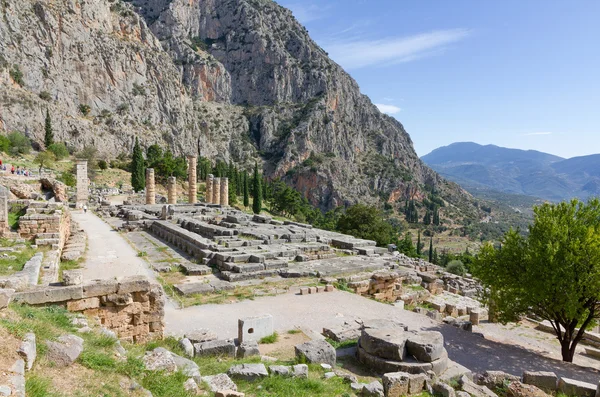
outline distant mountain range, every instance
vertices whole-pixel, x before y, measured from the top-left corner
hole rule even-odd
[[[439,148],[422,157],[422,160],[445,177],[462,185],[468,190],[490,189],[505,193],[526,195],[554,201],[564,200],[576,197],[583,199],[593,196],[600,196],[600,154],[565,159],[557,156],[537,151],[504,148],[493,145],[481,145],[470,142],[460,142]]]

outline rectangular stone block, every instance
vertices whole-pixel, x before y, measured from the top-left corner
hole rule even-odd
[[[231,357],[235,357],[235,349],[236,351],[235,343],[231,340],[215,340],[194,344],[195,357],[196,356],[200,357],[205,356],[218,356],[222,355]]]
[[[307,287],[301,287],[300,290],[300,294],[303,295],[308,295],[309,293],[309,288]]]
[[[568,396],[589,397],[596,397],[597,386],[593,384],[576,380],[565,378],[561,378],[558,382],[558,390],[562,392]]]
[[[267,315],[243,318],[238,320],[238,343],[243,343],[249,341],[258,341],[264,337],[272,335],[274,331],[272,315],[268,314]]]
[[[309,294],[316,294],[317,292],[317,288],[315,287],[309,287]]]
[[[558,379],[557,375],[553,372],[537,371],[525,371],[523,374],[523,383],[535,386],[543,390],[548,391],[553,391],[557,390],[557,385]]]
[[[14,300],[26,303],[32,305],[36,305],[48,303],[64,302],[66,301],[83,298],[83,293],[82,286],[69,286],[67,287],[49,287],[25,292],[21,292],[14,295]]]
[[[120,294],[124,294],[134,292],[149,291],[151,286],[150,280],[144,276],[131,276],[133,277],[118,278],[118,288],[117,292]]]
[[[330,292],[334,291],[334,286],[330,284],[329,284],[325,286],[325,292]]]
[[[320,293],[325,292],[325,286],[319,286],[315,287],[317,288],[317,293]]]
[[[118,283],[114,280],[94,280],[90,282],[83,285],[83,292],[84,298],[93,297],[97,297],[116,293],[118,288]]]
[[[100,305],[100,299],[97,297],[91,297],[93,298],[88,298],[77,300],[67,302],[67,310],[72,311],[82,311],[90,309],[98,308]]]

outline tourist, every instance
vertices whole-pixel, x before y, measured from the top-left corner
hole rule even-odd
[[[85,203],[83,206],[84,213],[87,213],[87,206]]]
[[[15,171],[14,164],[11,168],[11,174],[15,174]]]

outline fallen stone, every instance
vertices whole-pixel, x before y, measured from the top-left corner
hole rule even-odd
[[[184,338],[179,341],[179,345],[182,349],[183,350],[185,355],[189,357],[194,357],[194,347],[191,341],[187,338]]]
[[[171,373],[177,371],[177,366],[170,353],[164,349],[160,350],[156,349],[155,350],[146,352],[143,358],[144,365],[147,370],[156,371],[165,371]]]
[[[222,355],[224,356],[235,357],[235,352],[236,348],[235,343],[231,340],[215,340],[199,343],[194,344],[195,356],[199,357],[206,356],[217,356]]]
[[[363,329],[360,341],[360,346],[368,353],[381,358],[398,361],[404,361],[406,357],[406,344],[407,340],[411,335],[398,328],[376,328]]]
[[[215,375],[202,377],[202,381],[207,384],[211,392],[215,392],[225,390],[237,391],[237,385],[231,380],[227,374],[222,373]]]
[[[309,363],[325,363],[331,365],[333,368],[336,364],[336,351],[329,343],[323,340],[314,340],[295,346],[295,355],[300,360],[305,360]]]
[[[196,382],[193,378],[189,378],[183,385],[184,389],[189,392],[195,394],[199,394],[200,390],[197,383]]]
[[[66,270],[64,271],[63,272],[63,283],[66,287],[67,286],[79,285],[83,283],[83,274],[82,270]]]
[[[215,340],[218,338],[216,334],[207,329],[198,329],[184,335],[184,337],[188,339],[192,344],[205,342]]]
[[[15,292],[15,290],[13,289],[1,289],[0,287],[0,310],[6,308],[10,303]]]
[[[508,386],[506,393],[506,397],[548,397],[549,395],[539,388],[535,386],[531,385],[524,384],[518,381],[512,381]]]
[[[461,386],[462,390],[468,393],[473,397],[496,397],[498,396],[485,386],[477,385],[466,376],[463,375],[458,382]]]
[[[326,379],[330,379],[334,377],[336,377],[336,376],[335,372],[328,372],[324,373],[324,375],[325,380]]]
[[[332,366],[328,364],[323,363],[319,366],[322,366],[320,367],[326,370],[328,370],[332,369]]]
[[[554,372],[542,371],[524,371],[523,374],[523,383],[526,384],[535,386],[547,392],[551,392],[557,390],[558,382],[558,376]]]
[[[417,334],[410,335],[406,343],[407,352],[416,359],[421,362],[431,362],[441,358],[445,351],[444,344],[443,335],[436,331],[424,331]]]
[[[36,348],[37,350],[36,343],[36,338],[34,333],[26,333],[24,338],[18,350],[18,354],[25,360],[27,370],[31,370],[36,359],[37,353]]]
[[[384,397],[384,389],[382,384],[378,381],[374,381],[364,386],[363,387],[361,393],[362,396],[367,397]]]
[[[296,364],[298,365],[293,365],[292,370],[292,376],[298,378],[303,378],[307,379],[308,377],[308,366],[305,364]]]
[[[245,395],[244,393],[231,390],[220,390],[222,391],[218,391],[215,393],[215,397],[245,397]]]
[[[409,394],[409,374],[402,372],[397,372],[395,373],[388,373],[383,375],[382,380],[384,391],[386,397],[400,397],[405,396]]]
[[[479,374],[474,377],[474,381],[479,385],[485,386],[492,390],[497,387],[502,387],[511,382],[520,380],[521,379],[517,376],[506,373],[502,371],[486,371],[482,374]]]
[[[238,346],[236,355],[238,359],[246,358],[254,356],[259,356],[260,354],[258,343],[255,341],[246,341],[248,342],[241,343],[239,347]]]
[[[176,366],[176,369],[189,377],[193,378],[197,382],[201,382],[201,376],[199,366],[193,361],[186,358],[180,356],[164,348],[158,347],[152,352],[157,353],[166,354],[170,355],[172,359]]]
[[[597,388],[597,385],[592,384],[585,382],[580,381],[567,378],[560,378],[558,382],[558,390],[562,392],[568,396],[589,397],[595,397]]]
[[[267,368],[263,364],[240,364],[232,366],[229,370],[228,375],[232,378],[237,379],[241,379],[251,381],[268,376]]]
[[[12,393],[12,391],[10,387],[5,385],[0,385],[0,396],[10,396]]]
[[[74,335],[63,335],[56,340],[58,341],[47,341],[48,351],[46,356],[49,361],[60,367],[71,366],[83,351],[83,339]]]
[[[432,388],[434,395],[438,395],[442,397],[456,397],[456,395],[455,391],[452,387],[445,383],[439,382],[437,382],[433,384]]]

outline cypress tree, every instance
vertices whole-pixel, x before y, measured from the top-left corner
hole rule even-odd
[[[421,233],[419,229],[418,233],[417,248],[416,246],[417,255],[420,256],[421,254],[421,246],[422,248],[421,241]]]
[[[429,262],[432,263],[433,263],[433,246],[432,237],[430,238],[429,253]]]
[[[145,163],[142,150],[139,144],[138,138],[136,137],[135,145],[134,145],[132,158],[131,169],[131,183],[133,188],[135,192],[141,192],[145,187]]]
[[[51,145],[54,143],[54,138],[51,120],[49,113],[49,110],[47,109],[45,121],[45,134],[44,141],[46,149]]]
[[[246,171],[243,174],[243,203],[246,208],[249,206],[249,177]]]
[[[258,215],[262,209],[262,179],[258,171],[258,165],[259,164],[255,163],[254,175],[253,180],[253,212]]]

